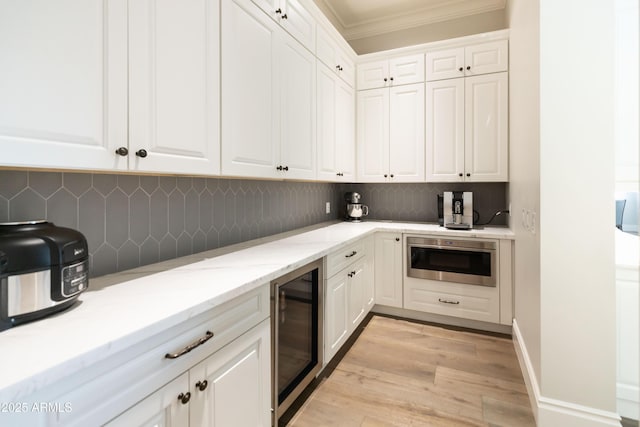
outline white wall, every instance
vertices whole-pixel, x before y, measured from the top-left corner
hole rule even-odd
[[[540,235],[537,225],[537,218],[540,211],[540,160],[539,156],[540,140],[540,106],[539,91],[540,87],[539,40],[539,0],[511,0],[507,7],[507,19],[510,30],[509,74],[510,136],[510,180],[508,190],[511,207],[510,225],[516,236],[515,244],[514,263],[515,304],[514,313],[520,333],[527,348],[528,357],[533,369],[536,383],[540,381]]]
[[[615,322],[613,204],[614,184],[614,0],[509,0],[507,19],[510,29],[510,178],[509,195],[512,205],[511,225],[516,235],[515,254],[515,317],[521,349],[525,349],[529,383],[534,386],[535,409],[539,426],[586,426],[617,425],[615,394]]]

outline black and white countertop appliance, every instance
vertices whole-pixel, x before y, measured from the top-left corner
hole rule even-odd
[[[80,293],[87,289],[89,260],[87,241],[79,231],[63,227],[59,227],[50,222],[42,221],[0,223],[0,331],[34,320],[42,318],[70,307],[77,299]]]

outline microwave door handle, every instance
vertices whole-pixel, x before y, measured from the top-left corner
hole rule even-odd
[[[409,248],[439,249],[442,250],[458,251],[477,252],[495,252],[495,249],[489,249],[471,248],[455,246],[446,246],[430,245],[412,244],[408,244]]]

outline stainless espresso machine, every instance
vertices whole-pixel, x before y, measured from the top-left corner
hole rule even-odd
[[[367,216],[369,212],[369,208],[361,203],[361,197],[360,193],[354,192],[345,192],[346,212],[346,220],[353,222],[360,222],[363,216]]]
[[[443,192],[443,213],[444,227],[452,229],[471,229],[473,226],[473,207],[472,192]]]

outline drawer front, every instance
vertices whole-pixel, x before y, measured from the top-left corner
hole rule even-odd
[[[328,255],[326,264],[327,266],[327,278],[331,277],[351,263],[361,258],[364,254],[364,239],[363,239],[351,244],[346,247]]]
[[[43,414],[46,426],[74,426],[99,425],[113,418],[170,381],[244,333],[268,317],[270,312],[269,287],[265,285],[259,288],[153,337],[87,369],[70,379],[54,384],[33,397],[34,401],[70,403],[72,410],[67,412]],[[207,331],[213,332],[214,336],[175,359],[165,358],[166,354],[179,354],[182,350],[207,337]]]
[[[482,321],[495,323],[499,323],[500,309],[499,289],[453,283],[409,278],[405,277],[404,308],[431,313]]]

